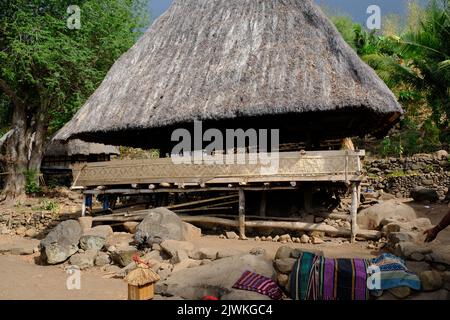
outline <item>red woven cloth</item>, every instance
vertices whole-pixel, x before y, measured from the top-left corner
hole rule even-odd
[[[282,290],[278,286],[272,279],[258,274],[250,271],[245,271],[238,281],[233,285],[233,288],[238,289],[246,290],[260,293],[266,295],[275,300],[280,300],[282,297]]]

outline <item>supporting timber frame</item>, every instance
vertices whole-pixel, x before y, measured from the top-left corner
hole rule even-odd
[[[86,204],[93,195],[107,195],[122,196],[145,195],[160,193],[182,193],[211,191],[238,192],[239,196],[238,217],[237,224],[233,221],[229,221],[229,225],[237,226],[241,238],[245,239],[245,227],[255,228],[262,227],[282,228],[307,231],[324,230],[329,233],[350,236],[352,243],[360,234],[357,224],[357,213],[359,204],[360,186],[363,179],[361,160],[365,155],[363,150],[351,151],[335,151],[284,152],[279,153],[279,169],[274,173],[262,174],[261,164],[236,164],[230,165],[226,162],[222,165],[208,164],[199,165],[195,164],[179,165],[172,163],[170,159],[157,159],[129,161],[115,161],[103,163],[94,163],[74,168],[74,187],[83,190],[83,199],[82,216],[86,214],[87,208]],[[309,185],[323,182],[338,182],[345,183],[349,188],[352,198],[349,219],[351,223],[351,230],[344,232],[327,229],[321,224],[307,224],[299,222],[255,221],[246,222],[245,197],[245,191],[261,191],[261,201],[259,210],[261,219],[266,216],[267,197],[266,192],[272,190],[298,190],[300,186],[306,187],[305,210],[311,206],[311,195],[308,191]],[[227,225],[224,221],[210,218],[209,221]]]

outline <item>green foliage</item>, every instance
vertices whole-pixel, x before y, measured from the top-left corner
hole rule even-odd
[[[45,199],[41,202],[40,207],[40,209],[43,210],[50,211],[53,213],[58,213],[60,209],[59,204],[55,202],[51,201],[47,199]]]
[[[450,116],[450,9],[449,0],[431,0],[426,8],[422,8],[417,2],[410,2],[406,26],[399,23],[392,16],[386,19],[388,27],[384,34],[366,31],[361,25],[354,24],[347,18],[332,18],[344,38],[355,50],[361,58],[375,70],[380,77],[396,95],[406,112],[405,117],[401,122],[399,132],[395,132],[381,142],[379,149],[380,154],[384,156],[394,155],[399,156],[405,154],[409,155],[420,152],[431,152],[450,144],[450,132],[449,128]],[[349,31],[353,27],[353,34]]]
[[[81,30],[72,30],[67,27],[67,9],[74,1],[60,0],[2,0],[0,7],[0,76],[26,105],[28,114],[35,114],[41,108],[46,108],[48,119],[50,134],[67,122],[98,86],[115,60],[133,45],[148,22],[145,6],[148,1],[140,0],[83,0],[77,2],[81,9]]]
[[[23,172],[26,179],[25,193],[30,194],[36,194],[41,192],[38,182],[38,175],[39,173],[35,170],[27,170]]]

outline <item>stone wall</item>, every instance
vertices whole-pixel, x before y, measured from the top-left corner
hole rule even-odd
[[[436,190],[441,200],[444,199],[448,191],[450,184],[450,163],[447,152],[442,151],[432,154],[419,154],[412,157],[379,159],[373,159],[369,158],[364,161],[364,166],[368,179],[368,186],[364,186],[362,192],[382,190],[399,198],[404,197],[409,198],[411,190],[417,187],[422,187]]]

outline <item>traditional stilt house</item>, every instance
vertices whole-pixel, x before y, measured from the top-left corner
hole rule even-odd
[[[279,141],[281,145],[302,144],[305,153],[281,154],[278,174],[258,174],[260,168],[221,167],[218,173],[211,173],[210,166],[189,167],[190,173],[182,172],[182,167],[172,170],[167,159],[152,163],[150,169],[133,163],[124,179],[100,179],[93,167],[81,173],[79,183],[87,187],[92,185],[88,178],[96,176],[98,183],[109,185],[135,183],[155,185],[167,183],[172,186],[219,186],[239,190],[243,199],[244,190],[271,185],[281,187],[282,182],[293,188],[309,181],[340,181],[357,184],[361,180],[360,151],[334,151],[330,153],[307,153],[311,150],[319,150],[325,146],[338,146],[341,140],[347,137],[371,135],[382,136],[398,121],[403,112],[394,95],[370,67],[364,63],[343,39],[330,21],[311,0],[175,0],[169,9],[152,25],[141,39],[114,64],[101,85],[74,117],[57,135],[56,139],[64,140],[76,138],[94,142],[160,149],[167,153],[173,146],[172,135],[176,129],[184,128],[195,135],[193,120],[202,121],[202,131],[212,128],[224,132],[228,129],[279,129]],[[357,203],[355,199],[353,209],[355,218]],[[196,149],[204,149],[206,144],[199,144]],[[356,198],[357,185],[352,190]],[[246,222],[241,219],[240,228]]]

